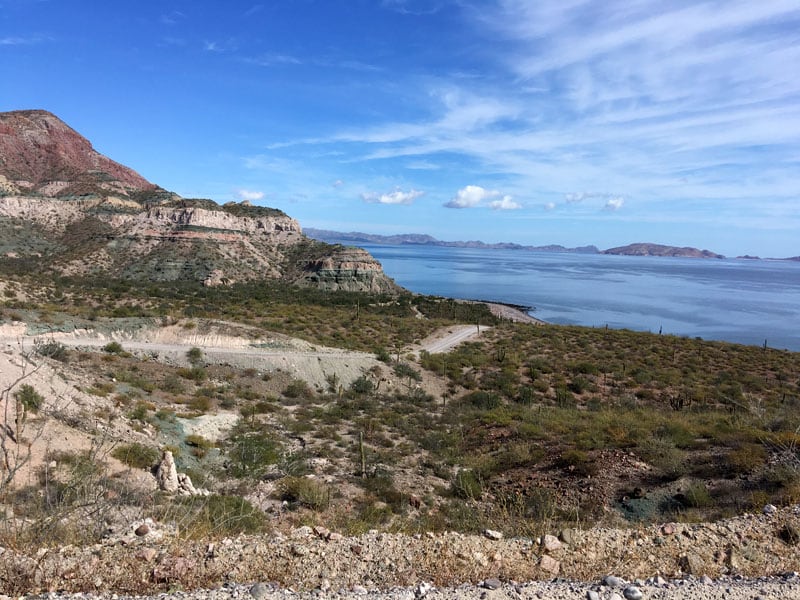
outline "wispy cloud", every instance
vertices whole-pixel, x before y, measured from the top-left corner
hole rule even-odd
[[[175,10],[168,13],[162,14],[159,18],[160,23],[167,25],[173,25],[178,23],[186,18],[185,13]]]
[[[413,204],[414,200],[424,194],[424,192],[412,189],[406,192],[398,189],[388,193],[365,192],[360,195],[363,201],[370,203],[375,203],[391,205],[409,205]]]
[[[624,204],[624,198],[620,197],[615,197],[613,198],[609,198],[606,202],[604,206],[604,210],[609,211],[616,211],[622,208]]]
[[[601,206],[618,212],[623,195],[650,204],[667,198],[690,201],[698,197],[731,197],[733,189],[769,170],[771,184],[751,187],[751,207],[760,205],[756,198],[796,198],[800,188],[797,147],[800,142],[800,81],[786,65],[800,64],[800,50],[794,35],[800,25],[800,7],[795,0],[777,0],[756,4],[738,1],[672,6],[652,1],[595,3],[584,0],[532,3],[525,0],[499,0],[494,8],[472,13],[487,37],[494,35],[498,48],[492,56],[504,67],[507,84],[499,94],[482,84],[461,79],[427,80],[427,118],[350,129],[313,143],[350,144],[368,160],[385,160],[407,156],[409,168],[433,162],[443,152],[467,158],[485,172],[505,176],[518,190],[561,195],[572,204],[594,198],[606,202]],[[471,207],[469,196],[455,196],[446,206]],[[602,185],[617,193],[568,192],[574,188],[594,189]]]
[[[388,9],[402,14],[420,16],[428,15],[437,13],[443,8],[445,4],[444,0],[381,0],[381,6]]]
[[[264,9],[264,4],[254,4],[249,8],[242,13],[242,16],[249,17],[254,15],[260,12]]]
[[[44,42],[48,38],[38,35],[34,35],[32,36],[14,36],[0,37],[0,46],[9,46],[32,45]]]
[[[298,65],[303,64],[303,60],[297,57],[289,55],[277,53],[264,53],[257,56],[247,57],[242,58],[243,62],[257,66],[264,67],[270,67],[282,65]]]

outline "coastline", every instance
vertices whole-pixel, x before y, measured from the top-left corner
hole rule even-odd
[[[495,316],[515,322],[526,323],[530,323],[540,325],[546,325],[546,322],[527,313],[532,308],[525,306],[491,301],[479,300],[468,300],[465,302],[481,303],[486,304]]]

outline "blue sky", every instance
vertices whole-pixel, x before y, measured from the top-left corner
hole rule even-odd
[[[427,233],[446,240],[511,241],[526,244],[598,245],[603,248],[639,241],[703,247],[729,255],[791,256],[800,254],[800,4],[797,0],[679,2],[675,1],[391,0],[156,1],[0,0],[0,110],[40,108],[52,111],[92,141],[95,148],[164,187],[187,197],[208,197],[220,202],[243,199],[283,209],[307,227],[378,233]]]

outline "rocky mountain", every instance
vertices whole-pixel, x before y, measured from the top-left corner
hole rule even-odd
[[[96,152],[89,141],[49,112],[36,110],[0,113],[0,261],[5,269],[23,272],[52,272],[65,275],[99,276],[152,281],[194,280],[214,285],[266,278],[336,290],[363,291],[393,291],[399,288],[384,274],[380,263],[363,250],[325,244],[305,237],[298,222],[279,210],[233,203],[221,206],[210,200],[184,199],[153,184],[134,171]]]
[[[497,249],[504,249],[551,252],[589,253],[594,254],[599,252],[598,248],[592,245],[570,248],[559,245],[532,246],[513,243],[488,243],[480,241],[441,241],[429,235],[421,234],[402,234],[387,236],[357,232],[344,232],[307,228],[305,231],[308,236],[318,240],[333,243],[371,244],[390,245],[413,245],[464,248]]]
[[[690,247],[679,247],[648,243],[636,243],[613,248],[602,251],[602,254],[634,256],[684,257],[695,258],[724,258],[724,256],[707,250],[702,250]]]

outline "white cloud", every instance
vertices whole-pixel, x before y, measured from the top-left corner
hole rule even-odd
[[[582,201],[587,198],[591,197],[593,195],[586,192],[579,192],[577,193],[569,193],[565,194],[565,201],[568,203],[578,203]]]
[[[361,193],[362,200],[369,203],[375,203],[391,205],[411,205],[415,199],[423,195],[424,192],[412,189],[407,192],[397,189],[392,192],[382,194],[374,192]]]
[[[448,202],[444,206],[448,208],[470,208],[478,206],[484,201],[499,196],[500,192],[491,190],[487,190],[482,187],[473,185],[468,185],[458,191],[454,197]]]
[[[337,179],[331,183],[332,187],[336,188],[340,187],[344,185],[344,181],[340,179]]]
[[[604,210],[609,211],[616,211],[622,208],[624,204],[624,198],[620,197],[612,197],[614,198],[609,198],[604,206]]]
[[[551,201],[550,201],[548,202],[547,202],[543,205],[545,210],[550,211],[554,210],[556,207],[556,203]]]
[[[241,200],[253,202],[263,199],[265,195],[264,192],[244,189],[238,189],[235,194],[238,199]]]
[[[490,208],[494,210],[512,210],[521,209],[522,205],[515,201],[513,199],[510,195],[505,195],[502,199],[498,200],[491,201],[489,204]]]

